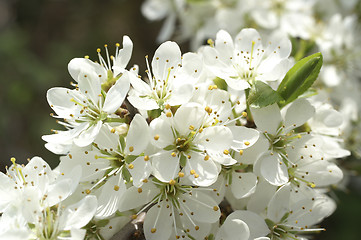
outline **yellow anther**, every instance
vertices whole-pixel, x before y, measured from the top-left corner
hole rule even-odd
[[[145,155],[144,157],[144,161],[148,161],[150,159],[148,155]]]
[[[156,232],[156,228],[152,228],[151,231],[151,233],[155,233]]]
[[[197,178],[200,176],[198,174],[194,174],[194,177]]]
[[[143,183],[147,183],[149,181],[147,179],[143,179],[142,181]]]
[[[176,183],[176,181],[172,179],[169,181],[170,186],[171,185],[175,185]]]
[[[99,49],[98,47],[97,52],[100,53],[101,51],[100,47]]]
[[[200,133],[203,132],[203,127],[199,128],[198,132]]]
[[[128,167],[129,169],[133,169],[134,167],[134,165],[133,164],[129,164]]]
[[[190,172],[191,175],[194,175],[196,173],[194,169],[193,168]]]
[[[194,126],[192,125],[190,125],[189,128],[189,130],[194,130]]]
[[[89,59],[89,56],[87,55],[83,57],[86,59]]]
[[[199,230],[199,226],[195,226],[195,229],[196,231]]]
[[[207,41],[207,45],[208,44],[213,47],[214,45],[214,41],[212,39],[208,39]]]
[[[206,112],[210,114],[211,112],[212,114],[212,109],[208,106],[206,106],[205,109]]]
[[[119,190],[119,186],[117,185],[115,185],[114,188],[115,191],[118,191]]]
[[[243,150],[240,150],[239,153],[241,155],[243,155]]]
[[[204,158],[205,161],[209,160],[210,156],[209,158],[209,155],[206,155]]]
[[[247,147],[248,145],[249,147],[250,143],[249,141],[245,141],[244,143]]]
[[[12,158],[10,159],[13,164],[15,165],[16,159],[14,157],[10,157]]]
[[[196,131],[191,131],[191,134],[194,135],[196,134]]]
[[[176,157],[178,155],[174,152],[172,152],[171,155],[172,157]]]
[[[137,215],[135,214],[131,216],[132,219],[136,219],[137,217]]]
[[[219,209],[219,207],[218,206],[214,206],[213,209],[214,211],[218,211]]]
[[[166,104],[165,107],[165,109],[169,110],[171,107],[169,104]]]
[[[91,190],[87,189],[85,190],[86,194],[90,194],[91,192]]]
[[[315,188],[317,186],[313,183],[311,184],[310,185],[311,188]]]
[[[166,115],[168,117],[172,117],[172,113],[171,112],[167,112]]]
[[[134,147],[132,146],[130,146],[129,149],[130,152],[133,152],[134,151]]]
[[[114,44],[117,46],[115,47],[120,47],[120,44],[118,43]]]
[[[184,177],[185,174],[183,172],[179,172],[178,175],[180,177]]]
[[[247,112],[242,112],[242,116],[245,117],[247,117]]]
[[[112,130],[111,128],[111,133],[115,133],[116,130],[113,128]]]
[[[138,193],[142,193],[142,188],[139,188],[137,189]]]
[[[229,153],[229,149],[228,151],[227,149],[222,152],[226,155],[230,154]]]
[[[299,133],[297,136],[298,139],[302,138],[302,137]]]
[[[159,139],[159,135],[155,135],[154,138],[154,140],[158,140]]]

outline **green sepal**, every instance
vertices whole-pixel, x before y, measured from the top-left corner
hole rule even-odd
[[[168,151],[169,151],[177,148],[176,147],[175,145],[169,145],[164,148],[162,149]]]
[[[207,240],[214,240],[215,239],[213,234],[210,234],[207,238]]]
[[[265,107],[280,101],[284,100],[280,95],[279,93],[278,93],[265,83],[261,81],[256,81],[252,86],[250,89],[248,99],[247,97],[247,102],[251,107],[256,108],[260,108]]]
[[[31,229],[35,229],[36,225],[35,227],[35,224],[31,223],[28,223],[28,227]]]
[[[158,118],[160,115],[161,117],[162,110],[160,109],[155,109],[151,110],[148,110],[147,113],[150,119],[152,120]]]
[[[232,166],[232,170],[241,170],[246,168],[249,166],[247,164],[244,164],[240,165],[234,165]]]
[[[131,175],[129,171],[126,167],[123,167],[122,170],[122,175],[126,181],[126,182],[130,182]]]
[[[125,137],[123,135],[119,135],[119,141],[122,152],[124,151],[126,145],[125,141]]]
[[[96,225],[99,227],[104,227],[109,223],[109,219],[103,219],[98,221],[97,220]]]
[[[298,62],[289,70],[279,86],[277,91],[284,100],[279,103],[280,107],[282,107],[295,100],[301,95],[305,93],[312,85],[318,77],[323,62],[323,58],[321,53],[316,53],[303,59]]]
[[[187,161],[187,157],[183,154],[181,154],[180,161],[180,165],[183,169],[186,165]]]
[[[289,217],[290,213],[291,212],[288,212],[284,214],[280,221],[282,223],[283,222]]]
[[[139,155],[127,155],[124,160],[125,162],[129,164],[130,163],[134,161],[138,156]]]
[[[272,228],[276,225],[275,224],[272,220],[268,219],[265,219],[265,223],[266,223],[269,229],[274,229]]]
[[[213,81],[218,88],[219,89],[226,90],[227,92],[228,87],[226,82],[225,80],[218,77],[214,79],[213,80]]]

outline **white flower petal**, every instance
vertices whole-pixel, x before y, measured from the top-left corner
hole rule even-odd
[[[232,213],[227,217],[228,221],[232,220],[233,219],[237,219],[242,221],[246,223],[249,229],[250,236],[249,236],[248,240],[252,240],[258,237],[266,236],[270,231],[269,230],[263,218],[257,214],[250,211],[238,210]]]
[[[229,126],[231,127],[227,127],[232,131],[233,139],[232,148],[237,151],[250,147],[256,143],[259,138],[259,133],[257,130],[241,126]]]
[[[298,99],[291,104],[287,110],[285,116],[285,121],[284,123],[286,127],[290,127],[294,128],[300,126],[309,120],[315,113],[315,109],[306,99],[302,98]]]
[[[76,145],[80,147],[84,147],[87,146],[92,143],[98,134],[102,125],[102,122],[100,121],[99,120],[96,124],[89,127],[85,130],[83,131],[75,138],[73,140]]]
[[[218,232],[215,239],[218,240],[248,240],[250,235],[250,232],[248,227],[246,223],[239,219],[233,219],[229,220],[228,217],[221,227]]]
[[[244,30],[243,28],[239,34],[238,33],[235,39],[235,47],[237,50],[247,52],[247,51],[250,52],[252,51],[252,47],[254,49],[262,48],[262,44],[260,36],[256,29],[249,28],[244,28]],[[254,45],[251,43],[254,42]]]
[[[130,124],[128,132],[126,139],[126,146],[125,153],[133,155],[137,155],[141,154],[145,150],[149,143],[150,139],[150,132],[149,127],[146,121],[140,114],[136,114]]]
[[[204,156],[203,155],[196,152],[192,153],[190,153],[191,159],[188,160],[185,169],[186,175],[188,175],[190,180],[192,181],[192,183],[198,186],[208,186],[214,183],[217,179],[219,171],[217,166],[215,162],[209,159],[210,160],[204,160]],[[191,170],[195,170],[195,174],[190,174]]]
[[[201,133],[194,139],[194,143],[197,143],[201,145],[206,149],[223,152],[225,150],[230,148],[232,143],[232,133],[230,129],[226,127],[222,126],[216,126],[212,127],[208,127],[204,129],[202,133]]]
[[[144,223],[144,233],[147,240],[152,240],[169,239],[170,236],[173,230],[172,226],[173,224],[173,219],[171,216],[171,208],[166,207],[167,203],[164,201],[159,204],[160,205],[157,204],[152,207],[147,213]]]
[[[289,212],[290,208],[289,209],[290,194],[291,190],[290,183],[286,185],[282,186],[275,194],[270,201],[268,205],[267,214],[267,218],[268,218],[276,223],[279,223],[282,218],[285,214]]]
[[[142,190],[141,192],[138,187],[133,186],[127,189],[125,193],[121,197],[119,201],[119,205],[118,209],[121,213],[122,212],[140,207],[148,203],[159,193],[159,189],[150,181],[144,183],[141,188]]]
[[[160,45],[156,51],[151,64],[154,77],[158,80],[162,81],[167,79],[168,73],[169,70],[175,68],[173,69],[178,68],[178,64],[182,63],[181,62],[181,52],[179,46],[174,42],[168,41]]]
[[[172,89],[172,95],[171,93],[169,100],[165,102],[172,106],[180,105],[186,103],[190,100],[193,95],[194,86],[191,84],[187,84],[181,83],[183,84],[173,84]],[[183,80],[181,79],[176,79],[179,80]]]
[[[217,204],[210,196],[200,192],[201,191],[193,191],[191,195],[187,193],[184,194],[179,198],[187,201],[181,203],[187,206],[187,207],[183,209],[189,212],[193,212],[193,215],[189,214],[195,221],[210,223],[213,223],[219,220],[221,213]]]
[[[78,83],[79,89],[84,96],[85,96],[92,101],[94,105],[98,105],[99,99],[102,98],[101,93],[101,83],[98,76],[95,72],[91,71],[92,72],[82,71],[81,71],[78,77]]]
[[[252,115],[254,119],[255,123],[257,127],[260,131],[266,131],[270,134],[274,135],[276,132],[282,121],[281,113],[277,104],[273,104],[266,107],[260,108],[251,108]]]
[[[160,118],[156,118],[150,123],[151,135],[151,141],[153,145],[159,148],[163,148],[168,146],[169,145],[174,144],[174,138],[171,126],[169,122]]]
[[[221,30],[216,34],[215,46],[218,52],[221,53],[222,56],[226,56],[228,58],[233,57],[233,53],[234,49],[233,40],[230,34],[227,32],[223,30]]]
[[[97,207],[97,200],[95,196],[88,195],[78,202],[72,205],[67,207],[62,214],[61,219],[60,221],[63,226],[61,226],[61,230],[79,229],[86,225],[93,217],[96,211]]]
[[[81,113],[79,113],[82,107],[70,100],[74,99],[74,95],[76,99],[81,99],[83,98],[78,92],[74,90],[70,90],[66,88],[58,87],[54,87],[56,88],[52,88],[47,91],[47,100],[49,104],[56,114],[60,117],[69,118],[69,115],[72,114],[75,116],[79,115]]]
[[[182,105],[176,112],[174,116],[174,124],[176,129],[182,137],[183,136],[187,136],[190,131],[192,131],[188,128],[192,125],[194,129],[198,129],[202,124],[204,117],[205,113],[206,113],[204,109],[202,109],[201,105],[197,104],[189,104],[185,105]]]
[[[148,98],[144,97],[144,98],[133,95],[134,96],[128,96],[128,98],[127,98],[132,105],[137,108],[141,110],[149,110],[158,109],[159,107],[156,101],[153,99]]]
[[[136,158],[132,163],[134,167],[134,168],[128,170],[132,176],[133,180],[133,185],[137,187],[141,187],[143,184],[143,180],[148,178],[152,171],[152,167],[151,166],[150,161],[145,161],[143,156]]]
[[[283,185],[289,181],[288,170],[287,166],[282,162],[280,158],[277,154],[273,155],[268,154],[266,153],[265,155],[261,156],[259,160],[261,165],[260,166],[260,170],[263,177],[270,183],[277,186]]]
[[[98,207],[96,211],[96,215],[97,217],[104,218],[108,217],[112,215],[117,211],[119,207],[119,203],[122,196],[125,192],[126,191],[126,187],[124,181],[120,175],[120,173],[117,174],[119,175],[109,177],[107,181],[100,189],[100,195],[98,198]]]
[[[129,80],[126,76],[126,75],[131,73],[125,72],[116,82],[109,90],[106,95],[106,96],[102,110],[107,113],[110,114],[114,113],[122,104],[129,90],[130,84]]]
[[[250,173],[243,173],[233,172],[231,188],[233,195],[238,199],[247,197],[254,193],[256,189],[257,181],[258,183],[257,177],[254,173],[248,172]]]
[[[261,214],[266,209],[269,202],[275,193],[277,189],[277,186],[272,185],[262,178],[260,178],[256,188],[255,192],[250,198],[247,205],[247,209],[253,212]]]
[[[99,64],[95,63],[88,59],[84,58],[74,58],[69,62],[68,66],[68,70],[70,74],[75,81],[78,81],[78,77],[81,72],[90,72],[95,71],[97,76],[101,76],[99,80],[101,82],[107,78],[107,73],[105,68]]]
[[[152,159],[153,175],[158,179],[163,182],[168,182],[173,179],[173,180],[179,175],[177,175],[180,169],[179,164],[179,156],[177,156],[173,157],[171,151],[159,151],[158,153],[153,155],[151,158]]]
[[[126,67],[131,57],[133,48],[133,44],[131,40],[127,35],[123,36],[123,43],[122,41],[123,48],[118,51],[113,59],[113,67],[114,75],[116,76],[121,73],[124,73]]]

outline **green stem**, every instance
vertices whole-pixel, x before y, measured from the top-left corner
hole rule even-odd
[[[251,113],[250,108],[248,101],[249,94],[250,92],[250,88],[246,89],[245,88],[246,100],[246,104],[247,120],[249,122],[253,122],[253,118]]]

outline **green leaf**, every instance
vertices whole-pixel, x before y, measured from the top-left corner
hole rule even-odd
[[[134,161],[138,156],[139,155],[127,155],[124,160],[125,162],[129,164],[130,163]]]
[[[257,108],[261,108],[283,100],[283,98],[267,84],[261,81],[256,81],[252,86],[249,92],[249,95],[247,99],[247,103],[252,107]]]
[[[280,108],[295,100],[309,89],[318,77],[323,62],[323,58],[321,53],[317,53],[302,59],[298,62],[289,70],[276,91],[283,97],[284,101],[280,102]]]

